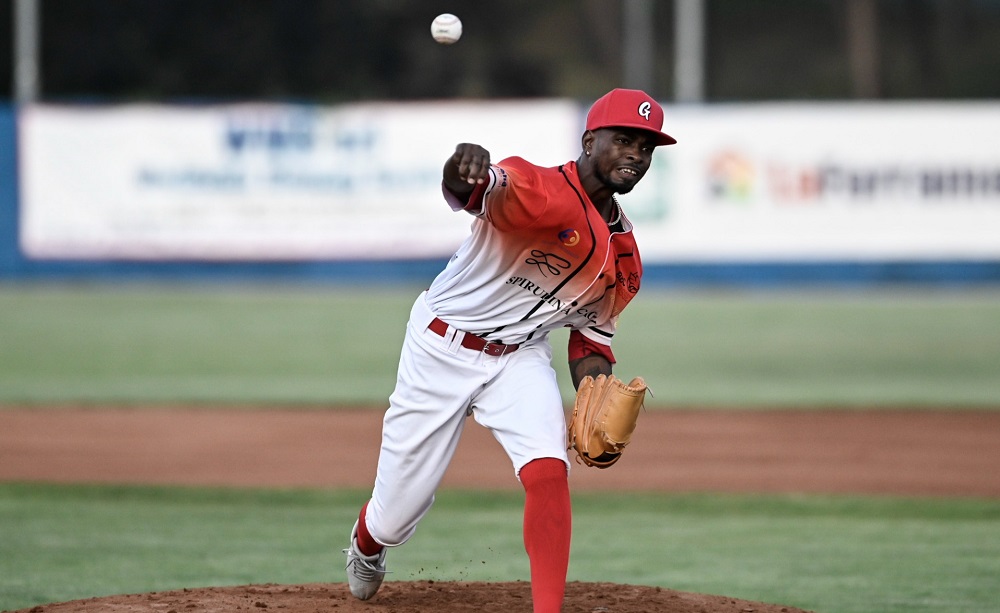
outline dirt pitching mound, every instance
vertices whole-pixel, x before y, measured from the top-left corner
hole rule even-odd
[[[224,612],[240,611],[259,612],[270,610],[284,613],[531,613],[530,585],[526,582],[497,583],[416,581],[386,583],[372,600],[363,602],[351,597],[345,584],[258,585],[193,589],[94,598],[38,606],[15,613],[153,613]],[[662,588],[606,583],[569,582],[562,613],[806,613],[801,609],[719,596],[681,592]]]

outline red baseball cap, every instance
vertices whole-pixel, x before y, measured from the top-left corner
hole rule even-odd
[[[586,130],[593,130],[611,127],[627,127],[651,132],[656,135],[657,146],[676,144],[676,139],[661,131],[664,115],[662,108],[652,97],[640,90],[615,88],[600,98],[592,106],[587,117]]]

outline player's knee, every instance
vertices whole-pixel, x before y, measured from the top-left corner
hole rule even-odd
[[[559,458],[541,458],[532,461],[521,468],[518,475],[525,489],[541,486],[550,487],[554,484],[568,483],[567,464]]]

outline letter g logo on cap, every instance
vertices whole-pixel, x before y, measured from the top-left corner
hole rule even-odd
[[[651,109],[651,102],[645,101],[639,105],[638,110],[638,114],[642,117],[647,121],[651,120],[650,119]]]

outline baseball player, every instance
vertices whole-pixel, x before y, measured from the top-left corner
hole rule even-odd
[[[352,594],[363,601],[373,597],[384,579],[387,548],[405,544],[431,506],[469,415],[492,432],[510,459],[526,494],[523,515],[523,538],[529,562],[534,613],[558,613],[564,597],[571,535],[566,419],[547,337],[552,330],[569,326],[569,372],[576,387],[586,376],[610,375],[615,358],[610,347],[619,314],[639,290],[642,268],[631,225],[614,195],[628,193],[646,174],[656,146],[675,144],[675,139],[661,131],[664,113],[658,103],[642,90],[614,89],[596,101],[588,113],[579,159],[546,169],[514,156],[492,164],[488,150],[476,144],[461,143],[444,165],[442,191],[451,210],[473,216],[471,233],[428,289],[420,294],[411,308],[395,386],[385,415],[375,485],[352,530],[347,555],[347,578]]]

